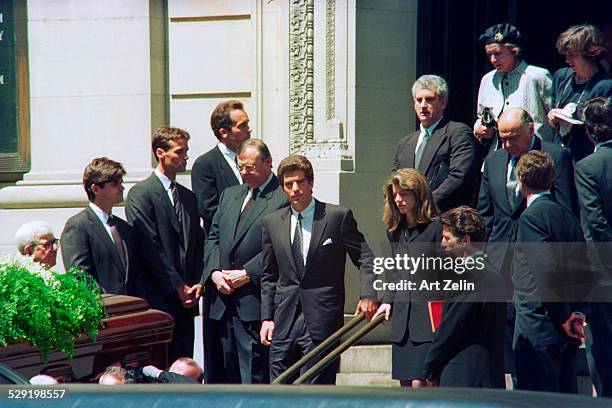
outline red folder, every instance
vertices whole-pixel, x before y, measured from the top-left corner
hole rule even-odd
[[[444,301],[440,300],[433,301],[427,301],[432,332],[435,332],[439,326],[442,320],[442,316]]]

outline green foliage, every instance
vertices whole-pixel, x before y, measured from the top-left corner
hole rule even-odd
[[[0,344],[5,346],[9,343],[28,341],[39,349],[45,361],[51,351],[55,348],[65,353],[70,360],[74,351],[74,340],[81,334],[87,334],[94,342],[102,323],[102,319],[107,316],[100,294],[101,290],[95,281],[87,274],[81,270],[74,268],[64,274],[50,273],[46,280],[39,274],[31,272],[26,266],[16,263],[0,265]]]

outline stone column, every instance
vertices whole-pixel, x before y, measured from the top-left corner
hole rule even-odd
[[[59,1],[29,0],[27,6],[29,61],[31,129],[31,169],[17,185],[0,188],[0,217],[3,229],[0,233],[0,251],[14,251],[13,234],[22,223],[36,219],[49,221],[58,236],[66,219],[86,204],[86,197],[81,184],[83,169],[93,157],[107,156],[123,163],[128,173],[126,180],[128,185],[150,173],[152,166],[150,135],[155,128],[167,120],[166,97],[166,66],[165,13],[163,0],[115,0],[97,1],[63,0]]]

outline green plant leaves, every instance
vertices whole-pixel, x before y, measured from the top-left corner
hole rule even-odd
[[[33,272],[19,262],[0,264],[0,344],[5,346],[9,343],[28,341],[40,351],[45,362],[49,353],[55,348],[65,353],[70,360],[74,351],[74,341],[80,334],[87,334],[94,342],[102,325],[102,319],[107,316],[101,297],[101,290],[91,276],[74,267],[65,274],[53,273],[50,279]]]

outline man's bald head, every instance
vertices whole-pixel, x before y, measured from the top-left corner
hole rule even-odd
[[[533,120],[528,112],[520,108],[511,108],[504,111],[498,120],[498,129],[503,148],[512,156],[519,157],[528,152],[534,133]]]

